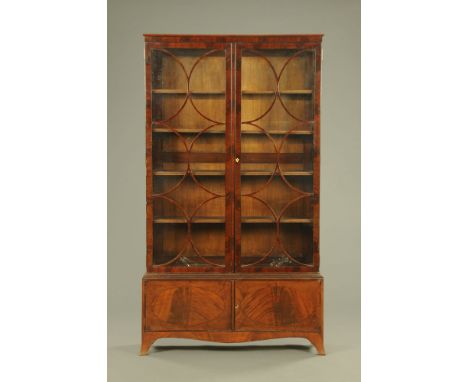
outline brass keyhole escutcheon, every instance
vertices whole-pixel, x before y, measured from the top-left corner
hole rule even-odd
[[[237,163],[241,162],[240,161],[240,160],[237,156],[235,159],[236,164]]]

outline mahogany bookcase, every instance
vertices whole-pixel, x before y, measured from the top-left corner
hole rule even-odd
[[[147,270],[142,282],[142,337],[141,354],[147,354],[153,342],[159,338],[174,337],[224,342],[237,342],[284,337],[304,337],[323,355],[323,279],[319,271],[320,88],[322,35],[163,35],[145,34],[146,93],[146,152]]]

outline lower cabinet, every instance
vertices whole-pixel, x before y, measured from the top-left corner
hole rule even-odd
[[[145,331],[289,331],[304,331],[321,333],[323,316],[322,289],[322,279],[315,280],[145,280],[143,286],[143,325]]]
[[[221,275],[216,278],[198,279],[194,280],[175,275],[148,275],[143,280],[142,344],[140,354],[146,355],[154,342],[160,338],[186,338],[229,343],[292,337],[300,337],[308,339],[315,347],[320,355],[325,355],[323,343],[323,280],[320,275],[299,275],[294,279],[271,279],[267,276],[262,279],[244,275],[231,278],[227,275]]]

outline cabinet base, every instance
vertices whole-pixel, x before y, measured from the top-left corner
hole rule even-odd
[[[144,331],[142,334],[142,341],[140,355],[147,355],[153,343],[160,338],[183,338],[200,340],[227,343],[234,343],[281,338],[295,337],[308,339],[316,349],[319,355],[325,355],[323,342],[323,338],[319,333],[311,332],[258,332],[236,331],[214,331],[210,332],[196,331]]]

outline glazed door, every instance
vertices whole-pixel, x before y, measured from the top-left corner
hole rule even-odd
[[[223,272],[232,270],[233,242],[232,192],[233,188],[231,116],[231,56],[232,44],[181,43],[146,43],[147,128],[147,241],[148,245],[147,264],[148,271],[182,271]]]
[[[236,155],[238,162],[235,168],[236,200],[236,271],[247,272],[270,271],[314,271],[318,269],[318,252],[319,138],[319,111],[321,54],[319,45],[281,45],[237,44],[236,49]]]

